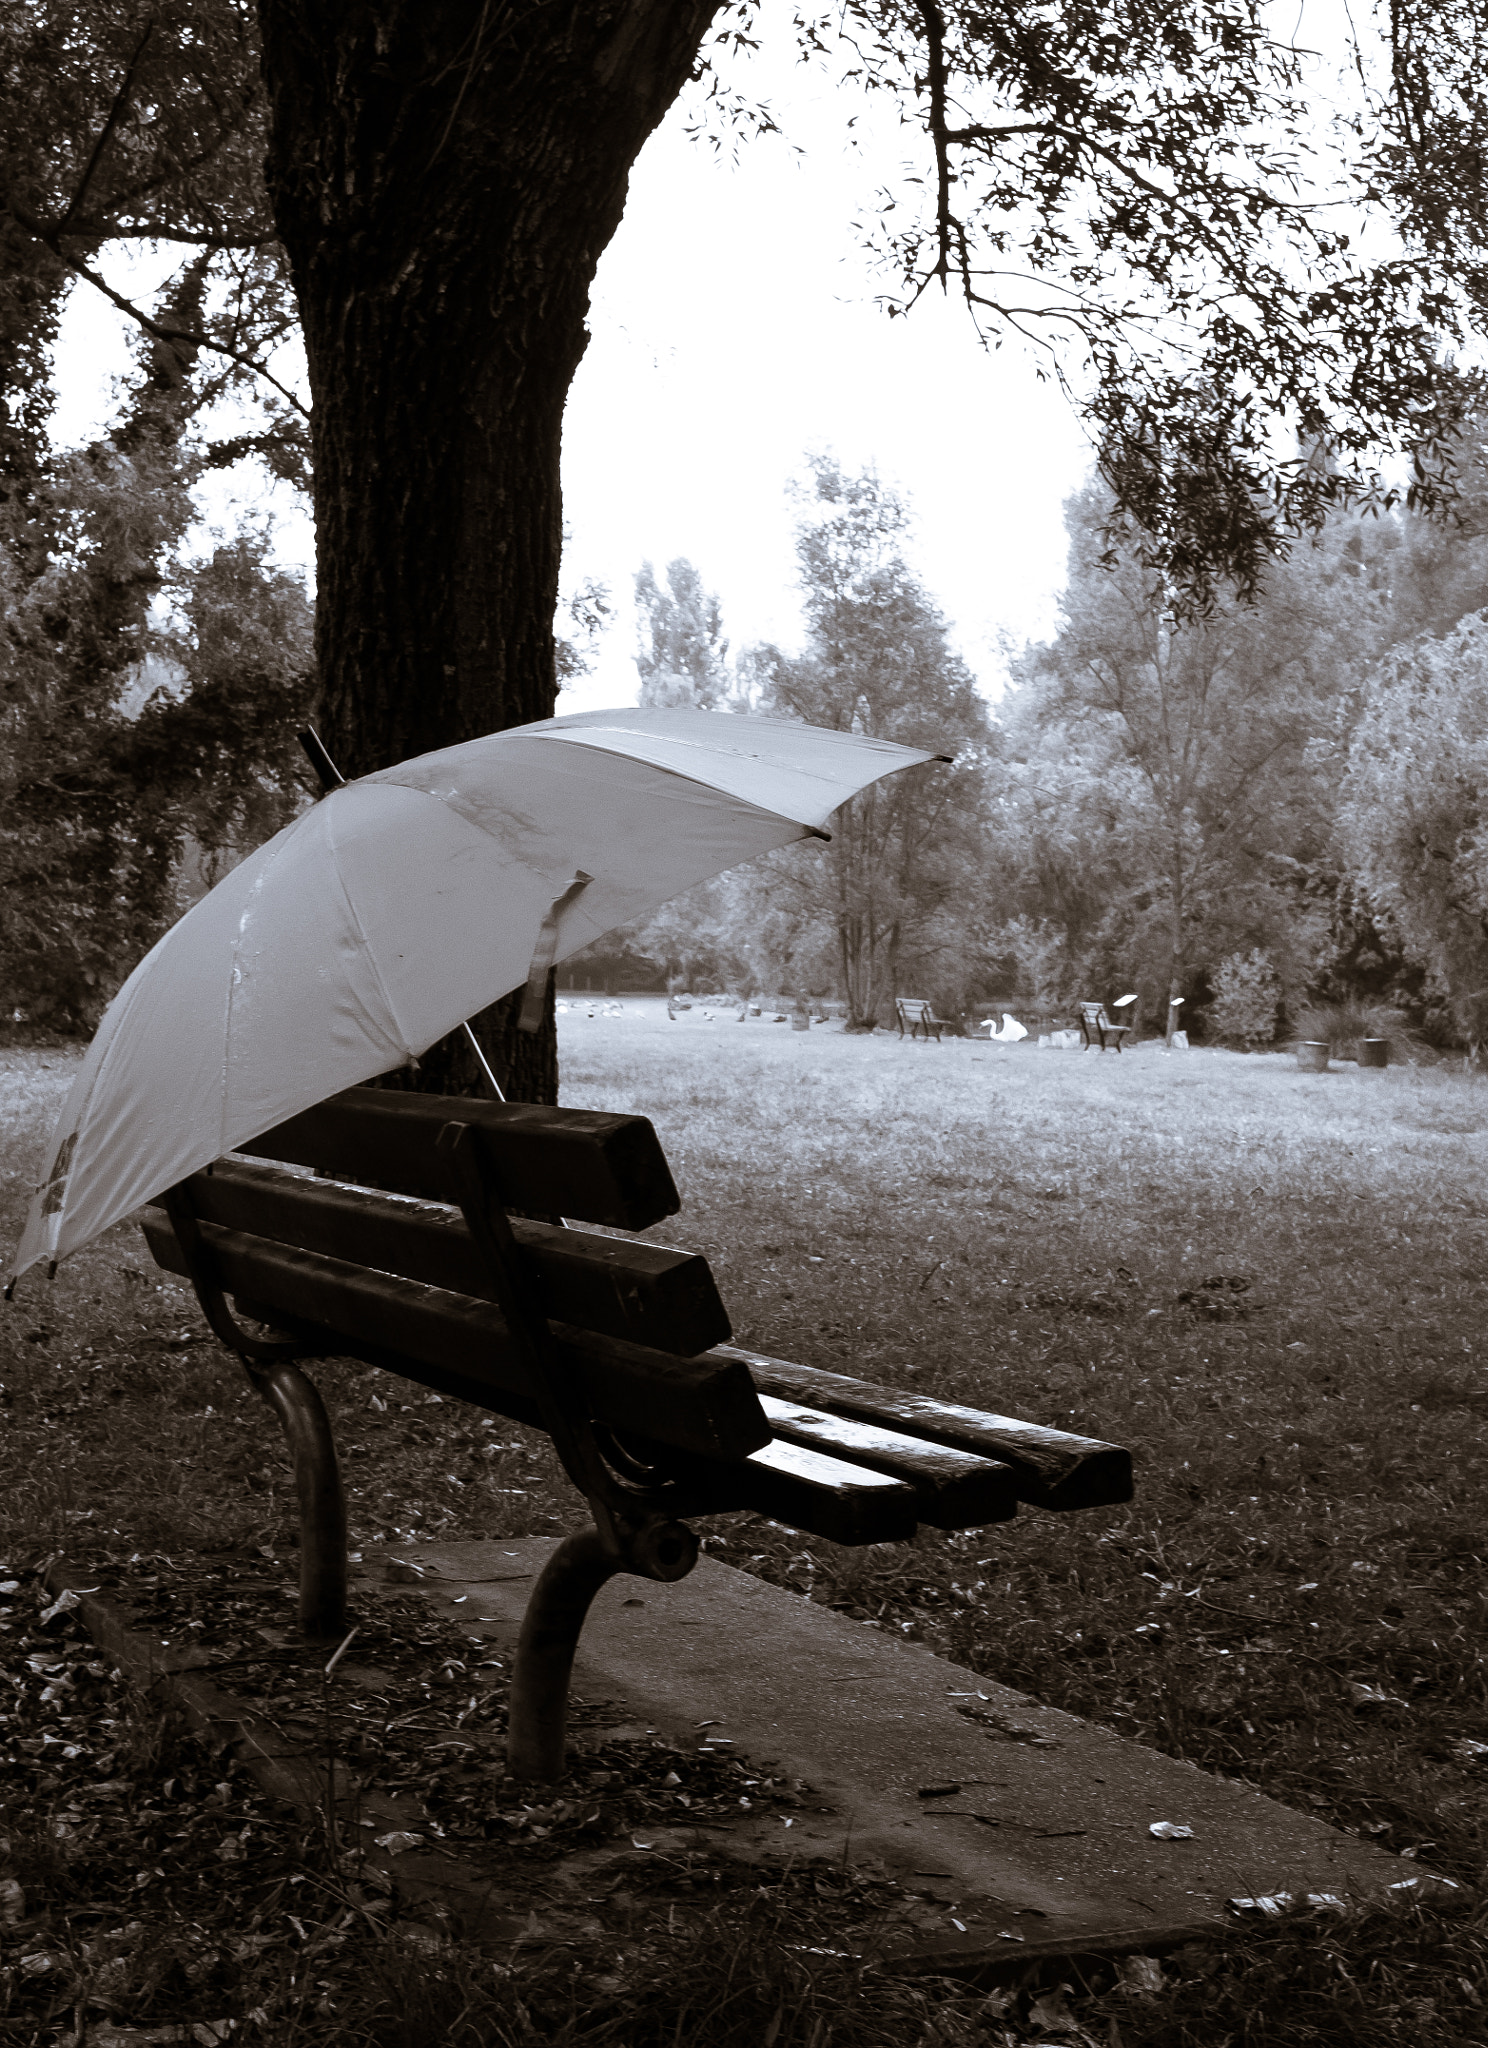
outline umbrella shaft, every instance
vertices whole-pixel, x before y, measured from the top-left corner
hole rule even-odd
[[[487,1060],[468,1020],[461,1027],[484,1073],[495,1099],[504,1102],[506,1098]]]

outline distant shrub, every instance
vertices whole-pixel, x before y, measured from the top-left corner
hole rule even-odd
[[[1353,1001],[1307,1006],[1295,1018],[1295,1037],[1298,1042],[1328,1043],[1331,1057],[1357,1060],[1361,1040],[1368,1038],[1389,1040],[1391,1060],[1411,1060],[1420,1048],[1401,1013],[1388,1005]]]
[[[1247,1045],[1270,1042],[1274,1039],[1281,993],[1279,979],[1267,956],[1256,948],[1245,954],[1231,954],[1220,964],[1213,977],[1214,999],[1208,1013],[1208,1027],[1215,1036]]]

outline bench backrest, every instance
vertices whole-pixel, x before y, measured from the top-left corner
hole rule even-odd
[[[896,1006],[900,1015],[907,1021],[925,1021],[933,1015],[932,1006],[927,999],[901,998],[896,999]]]
[[[251,1156],[310,1166],[337,1178],[439,1200],[449,1200],[447,1169],[437,1151],[438,1134],[452,1118],[473,1127],[507,1208],[638,1232],[677,1212],[681,1203],[655,1129],[644,1117],[536,1105],[438,1097],[356,1087],[326,1101],[238,1148]]]
[[[456,1201],[440,1133],[453,1122],[475,1133],[486,1175],[508,1219],[537,1309],[560,1327],[561,1347],[604,1420],[712,1456],[745,1456],[770,1436],[747,1372],[736,1362],[707,1356],[731,1331],[706,1261],[694,1254],[572,1227],[572,1216],[638,1231],[681,1205],[650,1121],[635,1116],[355,1089],[304,1113],[242,1148],[258,1158],[318,1169],[334,1181],[228,1156],[181,1184],[217,1285],[237,1299],[238,1313],[316,1342],[315,1331],[337,1333],[335,1349],[531,1421],[527,1369],[500,1313],[500,1289]],[[196,1278],[168,1213],[153,1207],[142,1218],[152,1253],[163,1267]]]
[[[1098,1002],[1083,1002],[1079,1005],[1082,1017],[1089,1028],[1110,1028],[1110,1021],[1106,1015],[1104,1005]]]

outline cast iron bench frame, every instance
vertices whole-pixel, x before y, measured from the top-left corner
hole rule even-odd
[[[577,1225],[641,1232],[681,1206],[654,1127],[642,1117],[358,1088],[329,1099],[168,1190],[143,1216],[156,1263],[191,1280],[209,1323],[281,1422],[293,1464],[300,1514],[300,1626],[315,1639],[346,1630],[347,1535],[345,1502],[328,1411],[301,1360],[351,1357],[548,1433],[594,1524],[563,1539],[539,1577],[524,1618],[513,1674],[507,1761],[516,1777],[549,1782],[564,1773],[567,1691],[578,1636],[594,1595],[618,1571],[671,1583],[693,1569],[700,1543],[681,1518],[744,1509],[845,1545],[909,1539],[920,1524],[956,1530],[1011,1519],[1020,1502],[1059,1512],[1131,1499],[1131,1455],[1114,1445],[747,1352],[729,1344],[729,1323],[705,1259]]]
[[[1082,1050],[1087,1050],[1097,1043],[1101,1052],[1107,1049],[1108,1040],[1120,1054],[1123,1039],[1132,1029],[1131,1025],[1114,1023],[1109,1017],[1102,1002],[1081,1002],[1079,1006],[1082,1038]]]

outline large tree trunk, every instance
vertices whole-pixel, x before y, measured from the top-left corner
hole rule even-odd
[[[591,0],[259,0],[272,135],[266,173],[298,293],[314,406],[319,720],[331,754],[348,777],[554,711],[553,621],[561,550],[560,435],[566,395],[587,341],[588,294],[597,262],[622,216],[630,165],[688,76],[718,0]],[[478,1027],[510,1094],[543,1101],[557,1094],[553,1027],[526,1040],[513,1029],[518,996],[487,1012]],[[459,1047],[425,1060],[423,1085],[477,1090],[475,1061]]]

